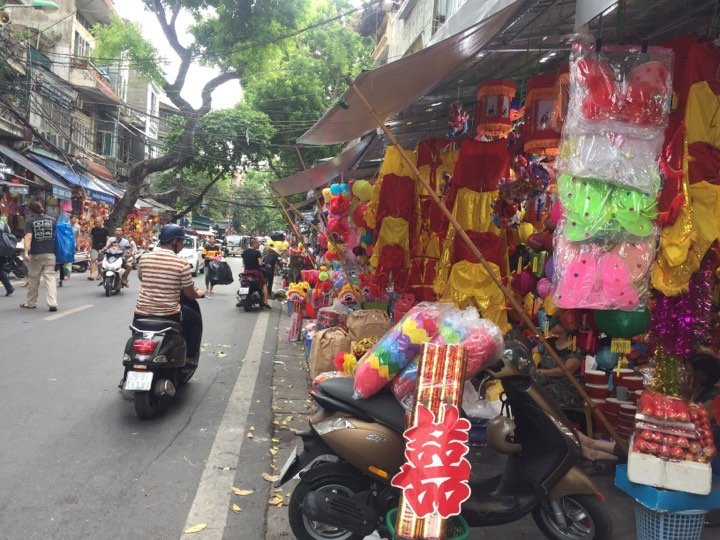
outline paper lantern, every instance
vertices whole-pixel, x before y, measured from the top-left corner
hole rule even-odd
[[[555,81],[556,77],[553,73],[546,75],[539,75],[531,78],[528,83],[528,93],[526,99],[526,117],[523,130],[524,148],[525,153],[539,155],[556,155],[559,150],[560,132],[556,131],[551,122],[552,113],[555,103]]]
[[[352,216],[355,227],[361,228],[367,230],[371,229],[370,228],[366,221],[365,216],[365,212],[367,208],[367,203],[363,202],[355,207],[353,211]]]
[[[540,298],[545,299],[551,293],[552,287],[552,283],[546,278],[541,278],[537,283],[536,287],[537,293]]]
[[[514,81],[507,79],[496,79],[482,82],[478,88],[474,119],[478,135],[499,136],[505,136],[512,130],[512,121],[510,115],[510,104],[515,95],[516,87]]]
[[[609,336],[613,338],[630,339],[647,331],[650,323],[650,313],[648,308],[638,311],[604,310],[594,310],[593,315],[594,321],[599,328]]]

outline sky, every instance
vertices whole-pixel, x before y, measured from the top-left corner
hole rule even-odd
[[[178,67],[178,57],[169,45],[155,16],[145,11],[141,0],[114,0],[115,8],[120,17],[136,22],[140,24],[144,35],[160,52],[163,57],[172,62],[168,70],[169,78],[173,79]],[[201,90],[206,82],[220,72],[216,69],[197,65],[193,65],[188,74],[182,96],[190,102],[193,106],[198,107],[201,103]],[[213,109],[230,108],[238,102],[242,94],[239,81],[235,80],[224,84],[213,93]],[[180,15],[177,26],[181,43],[188,43],[190,39],[185,31],[192,21],[191,17],[185,13]]]

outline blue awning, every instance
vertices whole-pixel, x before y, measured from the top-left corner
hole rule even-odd
[[[110,205],[114,205],[115,201],[115,195],[102,187],[92,179],[71,169],[70,167],[51,159],[31,153],[29,156],[32,160],[40,164],[49,170],[55,173],[71,184],[85,188],[89,191],[90,197],[93,201]]]
[[[4,145],[0,145],[0,154],[2,154],[50,184],[54,196],[58,198],[71,199],[72,193],[64,183],[49,171],[38,164],[32,161],[25,156]]]

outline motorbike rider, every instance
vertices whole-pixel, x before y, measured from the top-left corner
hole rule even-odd
[[[132,260],[137,250],[137,246],[133,240],[124,237],[124,233],[121,227],[115,227],[115,235],[109,238],[105,246],[101,251],[103,253],[112,247],[114,249],[120,250],[123,254],[123,264],[124,272],[121,279],[123,287],[128,287],[128,279],[132,269]]]
[[[138,265],[138,275],[140,282],[140,291],[136,305],[133,322],[144,318],[165,319],[181,323],[183,336],[186,343],[186,364],[194,364],[198,356],[202,332],[202,315],[190,307],[181,303],[181,293],[187,298],[193,300],[204,297],[206,293],[195,288],[191,275],[191,269],[187,262],[177,255],[183,248],[186,235],[179,225],[169,224],[162,227],[159,236],[159,246],[154,250],[143,255]]]
[[[261,254],[259,250],[260,243],[256,238],[252,238],[249,242],[249,247],[242,252],[241,257],[243,261],[244,273],[254,276],[261,283],[263,298],[263,308],[272,309],[268,302],[269,294],[265,275],[262,270],[263,262]]]

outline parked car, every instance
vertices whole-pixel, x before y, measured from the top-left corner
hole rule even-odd
[[[184,241],[184,247],[178,255],[189,263],[192,269],[193,278],[199,274],[204,274],[205,270],[205,262],[202,253],[202,246],[198,236],[189,236]]]
[[[225,238],[226,246],[226,255],[231,257],[235,257],[241,255],[242,251],[245,249],[247,241],[246,240],[248,237],[237,235],[230,235]]]

